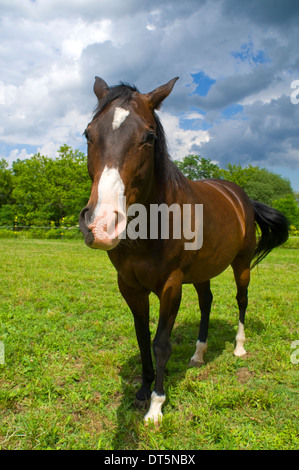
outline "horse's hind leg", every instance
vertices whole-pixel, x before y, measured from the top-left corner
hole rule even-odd
[[[236,346],[234,351],[234,355],[240,357],[246,354],[246,350],[244,349],[245,335],[244,329],[245,317],[246,310],[248,303],[248,287],[250,280],[250,261],[244,258],[239,256],[234,261],[232,265],[234,272],[235,279],[237,287],[237,295],[236,297],[239,309],[239,320],[238,331],[236,337]]]
[[[210,281],[208,281],[203,283],[195,284],[194,285],[198,295],[199,304],[201,312],[201,318],[198,339],[196,343],[196,350],[190,361],[189,365],[198,367],[204,363],[203,355],[207,350],[207,341],[208,333],[209,319],[212,301],[213,297],[212,293],[210,289]]]

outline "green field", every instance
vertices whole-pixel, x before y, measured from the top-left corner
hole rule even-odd
[[[140,384],[140,361],[131,313],[118,292],[116,274],[105,253],[88,249],[81,241],[47,240],[2,240],[0,244],[0,340],[5,349],[5,362],[0,367],[0,449],[7,449],[216,449],[298,449],[298,369],[299,355],[291,347],[292,342],[298,340],[298,250],[282,248],[275,250],[252,273],[246,327],[246,358],[233,357],[234,342],[238,321],[233,275],[230,269],[211,282],[214,296],[209,334],[209,348],[206,358],[206,365],[199,369],[187,367],[194,352],[199,322],[196,293],[192,286],[184,286],[181,307],[172,336],[173,352],[167,367],[166,388],[167,397],[162,425],[158,428],[143,423],[144,411],[134,409],[134,395]],[[153,295],[151,301],[151,328],[154,335],[157,323],[158,301]]]

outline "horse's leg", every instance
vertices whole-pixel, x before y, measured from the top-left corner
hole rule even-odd
[[[248,303],[248,287],[250,280],[250,261],[245,258],[241,257],[237,257],[232,264],[233,269],[236,283],[237,287],[237,295],[236,297],[239,309],[239,318],[238,331],[236,337],[236,346],[234,351],[234,355],[240,357],[246,354],[246,350],[244,349],[245,335],[244,329],[245,317],[246,310]]]
[[[151,353],[149,322],[149,295],[148,291],[142,289],[139,290],[132,288],[125,283],[119,275],[118,282],[120,291],[131,310],[134,316],[135,329],[138,343],[141,355],[142,367],[142,385],[140,389],[136,394],[136,405],[140,406],[147,403],[151,395],[150,388],[155,376],[154,371]]]
[[[162,418],[162,406],[166,398],[163,383],[166,364],[171,354],[172,350],[170,340],[170,336],[179,307],[181,298],[182,286],[182,276],[180,272],[177,272],[172,274],[172,275],[165,284],[159,296],[160,300],[160,313],[157,331],[153,344],[153,348],[156,361],[156,375],[154,391],[151,396],[151,402],[149,411],[145,416],[145,421],[152,420],[156,425]]]
[[[210,313],[213,297],[212,293],[210,289],[210,281],[208,281],[203,283],[195,284],[194,285],[198,295],[199,304],[201,312],[201,318],[198,339],[196,343],[196,350],[190,361],[189,365],[198,367],[204,363],[203,355],[207,350],[207,346],[208,330]]]

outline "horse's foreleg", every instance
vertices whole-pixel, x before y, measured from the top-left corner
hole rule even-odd
[[[120,291],[131,310],[134,316],[135,329],[141,356],[142,366],[142,386],[136,394],[136,405],[141,406],[147,403],[151,395],[150,387],[154,379],[154,371],[151,353],[149,322],[149,295],[148,291],[142,289],[138,290],[132,288],[125,283],[119,275],[118,282]]]
[[[162,406],[166,398],[163,383],[166,364],[171,354],[172,350],[170,340],[170,336],[179,307],[181,298],[182,284],[182,273],[178,271],[171,275],[165,284],[159,296],[160,300],[160,313],[157,331],[153,344],[153,348],[156,361],[156,375],[154,391],[151,396],[151,403],[150,408],[144,419],[145,421],[152,420],[156,425],[162,418]]]

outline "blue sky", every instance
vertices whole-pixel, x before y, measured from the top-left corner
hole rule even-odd
[[[0,158],[5,157],[10,162],[18,158],[27,158],[38,151],[54,158],[60,145],[66,144],[85,151],[85,142],[82,133],[92,114],[96,101],[92,91],[94,75],[102,76],[110,86],[122,81],[135,84],[144,94],[176,76],[181,78],[159,112],[167,134],[171,155],[177,160],[193,152],[217,162],[223,167],[229,162],[244,165],[252,164],[267,168],[289,178],[294,189],[299,191],[299,105],[291,101],[291,94],[297,91],[291,88],[291,83],[299,79],[299,2],[295,0],[253,0],[244,3],[239,0],[127,0],[0,0]]]

